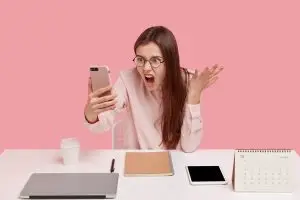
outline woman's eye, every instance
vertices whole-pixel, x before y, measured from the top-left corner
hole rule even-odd
[[[152,63],[159,63],[161,61],[157,58],[153,58],[152,60],[151,58]]]

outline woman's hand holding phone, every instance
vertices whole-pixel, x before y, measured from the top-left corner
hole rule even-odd
[[[86,119],[90,122],[94,122],[98,120],[98,115],[103,112],[115,109],[116,107],[117,100],[116,99],[117,95],[112,92],[112,86],[109,86],[92,91],[92,88],[91,79],[89,79],[88,90],[88,101],[85,108],[85,115]]]

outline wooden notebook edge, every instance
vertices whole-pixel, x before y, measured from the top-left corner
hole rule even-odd
[[[168,176],[173,176],[175,173],[173,162],[171,153],[170,152],[169,150],[168,153],[169,159],[170,173],[167,174],[171,174]]]
[[[124,177],[158,177],[169,176],[173,176],[173,173],[166,173],[154,174],[150,173],[147,173],[143,174],[124,174]]]

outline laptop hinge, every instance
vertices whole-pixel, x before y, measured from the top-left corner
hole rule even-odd
[[[64,195],[60,196],[58,195],[44,196],[40,196],[34,195],[36,196],[28,196],[30,197],[26,199],[106,199],[106,195],[81,195],[83,196],[77,195]]]

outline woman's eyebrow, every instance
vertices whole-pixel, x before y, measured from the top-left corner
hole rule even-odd
[[[149,58],[162,58],[162,56],[158,55],[154,55]],[[136,56],[144,58],[145,58],[147,57],[137,54],[136,55]]]

